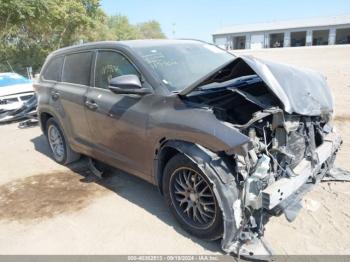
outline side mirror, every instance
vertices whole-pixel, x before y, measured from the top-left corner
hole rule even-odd
[[[151,93],[151,90],[147,88],[142,88],[142,85],[140,80],[138,76],[136,75],[125,75],[113,78],[109,81],[109,89],[113,92],[119,94],[138,94],[142,95]]]

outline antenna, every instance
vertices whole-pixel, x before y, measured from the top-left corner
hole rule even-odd
[[[175,32],[176,34],[175,28],[176,24],[174,21],[172,24],[172,34],[174,39],[175,37]]]

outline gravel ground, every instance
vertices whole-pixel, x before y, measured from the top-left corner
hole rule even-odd
[[[18,129],[16,124],[0,126],[0,226],[0,254],[221,254],[219,242],[205,242],[190,236],[180,228],[169,212],[156,188],[139,179],[116,170],[101,181],[92,181],[84,160],[68,167],[58,165],[50,157],[48,145],[39,128]],[[283,216],[271,219],[266,228],[266,239],[277,254],[350,254],[350,183],[336,183],[332,182],[319,185],[303,199],[304,208],[293,223],[288,223]],[[254,51],[241,51],[236,54],[250,54],[263,58],[316,69],[325,74],[335,94],[337,115],[335,122],[345,142],[337,160],[337,164],[350,170],[350,163],[347,157],[350,150],[350,115],[349,111],[350,89],[350,46],[335,47],[297,48]]]

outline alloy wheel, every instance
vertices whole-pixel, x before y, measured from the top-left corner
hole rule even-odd
[[[210,227],[215,220],[217,213],[217,206],[214,194],[209,184],[200,173],[186,167],[182,167],[174,171],[171,177],[170,184],[170,193],[171,199],[176,211],[185,222],[191,226],[203,229]]]
[[[59,131],[57,127],[53,125],[50,125],[48,129],[48,140],[53,153],[54,157],[57,161],[63,161],[65,155],[65,151],[64,144],[62,136]]]

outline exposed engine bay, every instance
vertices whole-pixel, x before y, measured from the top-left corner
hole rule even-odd
[[[254,74],[238,77],[224,82],[204,85],[196,92],[187,98],[191,103],[202,105],[213,111],[216,118],[230,125],[248,137],[251,145],[249,151],[243,155],[234,154],[234,161],[236,181],[240,191],[240,198],[234,202],[236,226],[235,242],[231,247],[231,252],[251,255],[257,252],[261,254],[269,254],[270,250],[259,241],[264,233],[264,227],[270,215],[279,215],[284,213],[288,221],[293,221],[301,207],[300,200],[303,194],[307,192],[310,184],[314,184],[319,181],[332,169],[336,153],[342,142],[340,137],[333,132],[330,112],[320,115],[312,116],[286,112],[282,103],[269,89],[259,76]]]

